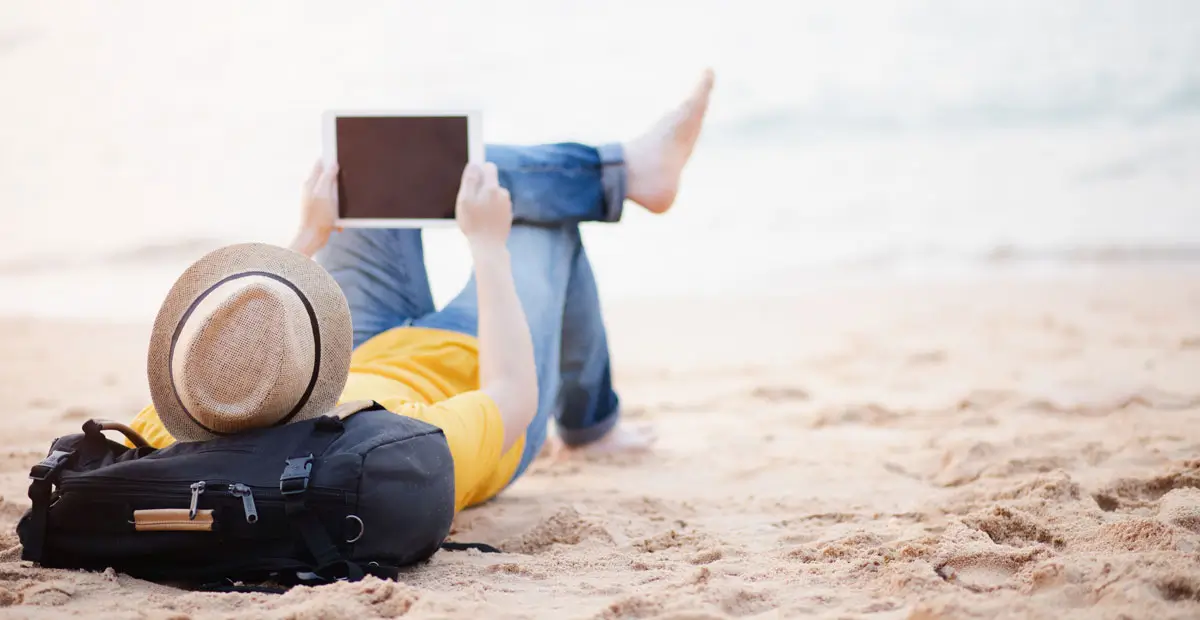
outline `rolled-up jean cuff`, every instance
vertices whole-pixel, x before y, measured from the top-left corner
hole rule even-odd
[[[601,181],[604,194],[604,213],[601,221],[608,222],[617,222],[621,218],[626,197],[626,191],[627,173],[625,165],[623,146],[618,142],[597,147],[601,164]]]
[[[569,446],[579,446],[597,441],[606,435],[616,424],[620,416],[620,409],[616,408],[609,415],[590,426],[578,429],[567,428],[560,425],[557,429],[557,433],[564,443]]]

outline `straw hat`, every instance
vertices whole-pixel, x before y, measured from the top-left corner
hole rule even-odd
[[[333,277],[313,260],[291,250],[264,244],[239,244],[216,250],[189,267],[169,291],[154,324],[147,358],[151,397],[163,425],[177,441],[196,441],[318,417],[333,409],[346,383],[352,346],[352,324],[347,301]]]

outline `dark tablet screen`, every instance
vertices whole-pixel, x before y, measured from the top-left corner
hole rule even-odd
[[[339,182],[339,210],[341,219],[438,219],[454,217],[456,198],[463,170],[468,161],[468,118],[464,116],[422,117],[338,117],[335,122],[337,158],[340,169]]]

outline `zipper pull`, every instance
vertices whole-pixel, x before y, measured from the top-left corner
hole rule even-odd
[[[258,515],[254,501],[252,491],[247,485],[239,483],[234,483],[229,486],[229,493],[234,496],[242,498],[246,521],[251,524],[257,523]]]
[[[199,481],[190,485],[191,493],[191,497],[189,513],[189,519],[193,520],[197,517],[199,496],[205,491],[206,483],[203,481]]]

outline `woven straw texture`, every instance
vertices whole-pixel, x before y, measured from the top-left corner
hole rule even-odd
[[[293,422],[320,416],[334,407],[346,383],[352,346],[352,326],[348,305],[334,278],[314,261],[284,248],[263,244],[240,244],[216,250],[189,267],[170,290],[155,320],[148,353],[148,374],[152,399],[165,428],[179,441],[198,441],[236,432],[279,424],[301,399],[312,378],[316,350],[312,322],[300,296],[308,300],[316,319],[320,350],[316,379],[307,402],[286,422]],[[272,274],[289,282],[296,290],[271,277],[250,272]]]

